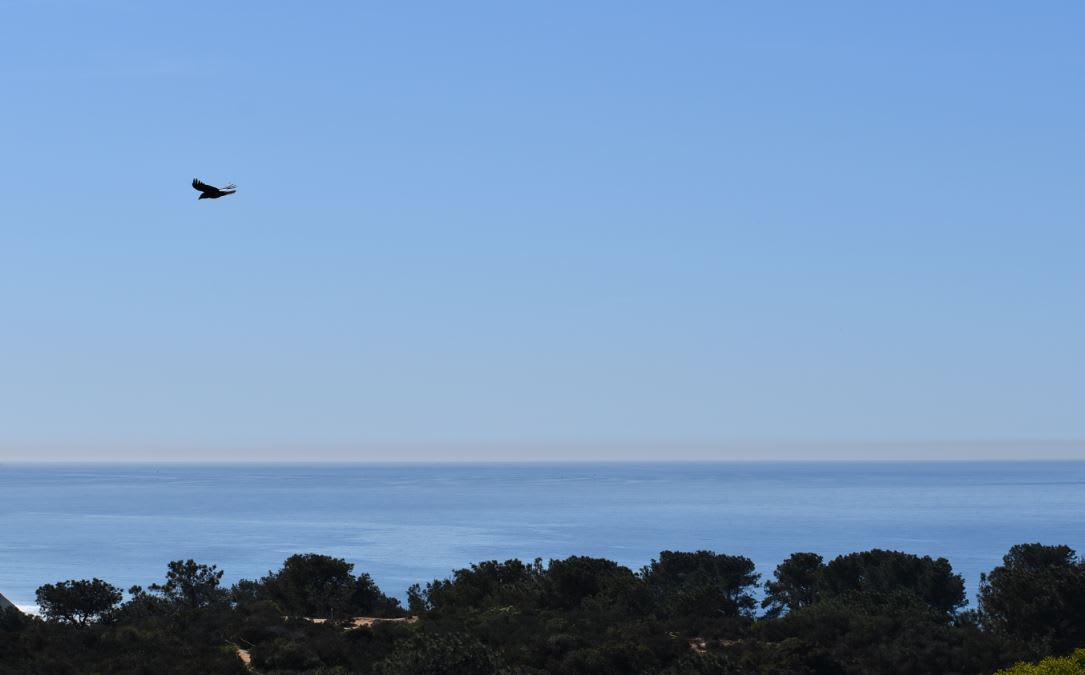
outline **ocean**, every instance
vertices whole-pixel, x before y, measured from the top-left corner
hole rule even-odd
[[[372,576],[385,592],[403,599],[408,585],[447,577],[452,570],[483,560],[561,558],[572,555],[600,556],[639,570],[663,550],[710,550],[752,558],[764,580],[791,552],[810,551],[829,557],[877,547],[947,558],[964,577],[973,608],[980,574],[996,566],[1011,545],[1030,541],[1066,545],[1085,551],[1085,462],[946,462],[784,462],[548,464],[148,465],[48,465],[0,464],[0,592],[19,606],[32,606],[36,587],[61,580],[98,577],[123,588],[162,581],[168,561],[190,558],[222,568],[227,582],[263,576],[293,553],[316,552],[344,558]]]

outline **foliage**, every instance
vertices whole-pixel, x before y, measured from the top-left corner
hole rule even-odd
[[[1085,649],[1079,649],[1065,657],[1048,657],[1035,664],[1022,662],[1010,668],[998,671],[995,675],[1081,675],[1085,674]]]
[[[1064,653],[1085,643],[1085,564],[1069,546],[1048,546],[1037,543],[1014,545],[1003,559],[1003,564],[982,577],[979,596],[980,622],[990,630],[1027,642],[1036,656]]]
[[[767,662],[782,668],[781,672],[854,673],[945,673],[988,672],[1020,656],[1021,652],[997,637],[982,632],[971,622],[951,620],[911,592],[899,591],[889,593],[853,591],[817,601],[777,619],[758,622],[754,630],[755,641],[750,646],[759,670]]]
[[[454,571],[452,579],[436,580],[427,584],[424,590],[419,591],[415,605],[436,613],[441,613],[515,605],[536,604],[541,591],[541,580],[545,571],[537,558],[531,565],[518,560],[511,560],[500,563],[496,561],[487,561]]]
[[[808,552],[794,553],[786,560],[776,567],[773,575],[775,579],[765,582],[766,595],[761,604],[762,608],[768,608],[768,616],[775,616],[813,604],[817,597],[819,575],[824,568],[822,556]]]
[[[168,566],[165,584],[152,584],[149,588],[152,592],[157,593],[173,604],[189,609],[196,609],[223,600],[226,593],[218,587],[224,572],[213,565],[198,564],[190,559],[186,561],[171,561]]]
[[[574,556],[563,560],[551,560],[543,576],[541,604],[548,608],[562,610],[572,610],[582,605],[584,601],[593,598],[605,598],[610,601],[618,602],[627,597],[637,585],[638,581],[632,571],[609,560],[578,556]]]
[[[640,573],[662,614],[672,617],[685,615],[706,618],[751,616],[757,604],[748,590],[758,582],[759,575],[755,573],[753,561],[745,557],[717,554],[711,551],[702,550],[690,553],[686,552],[662,551],[658,560],[653,560]]]
[[[43,585],[36,590],[37,603],[43,615],[50,620],[61,621],[80,626],[87,626],[89,622],[105,620],[123,597],[119,589],[98,578],[88,580],[72,580]]]
[[[464,634],[435,634],[419,633],[408,639],[400,641],[391,655],[376,664],[374,672],[380,675],[442,675],[453,673],[460,675],[496,675],[504,671],[496,654],[476,639]]]
[[[952,673],[990,673],[1018,662],[1055,654],[1079,635],[1081,562],[1070,548],[1028,544],[1012,548],[1001,565],[984,578],[979,610],[964,612],[960,579],[945,560],[877,549],[840,556],[826,563],[815,553],[796,553],[779,564],[765,586],[765,615],[756,618],[753,593],[759,577],[749,559],[710,551],[665,551],[638,572],[606,559],[579,556],[547,561],[483,561],[407,591],[413,620],[369,578],[343,559],[315,554],[291,555],[278,571],[222,589],[222,571],[190,560],[169,562],[165,581],[131,589],[123,604],[120,591],[100,580],[65,581],[38,589],[45,618],[26,616],[12,609],[0,614],[0,674],[153,673],[246,674],[237,650],[247,649],[255,670],[266,675],[383,675],[441,673],[541,675],[646,673],[658,675]],[[1014,666],[1006,673],[1072,673],[1085,655]],[[382,616],[384,620],[357,627],[344,620],[356,616]]]
[[[901,552],[875,549],[868,551],[839,556],[818,572],[817,594],[824,597],[833,597],[852,592],[877,593],[907,592],[912,594],[936,611],[949,615],[965,605],[964,581],[961,576],[953,573],[950,564],[945,558],[932,559],[928,556],[921,557]]]
[[[261,581],[263,591],[287,613],[292,615],[332,619],[345,618],[357,615],[383,616],[399,614],[398,600],[385,596],[367,573],[356,577],[353,573],[353,565],[342,559],[316,554],[302,554],[289,557],[279,572],[271,573]]]

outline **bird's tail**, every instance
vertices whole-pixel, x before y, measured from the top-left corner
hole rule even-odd
[[[227,184],[224,189],[236,189],[236,185],[232,183]]]

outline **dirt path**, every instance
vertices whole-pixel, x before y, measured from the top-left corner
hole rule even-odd
[[[246,669],[253,672],[252,663],[252,659],[250,650],[238,648],[237,653]]]
[[[378,623],[415,623],[419,618],[415,616],[409,617],[390,618],[378,617],[354,617],[350,619],[345,628],[349,630],[364,627],[370,627]],[[307,621],[319,624],[327,623],[329,620],[322,618],[315,618],[303,617]]]

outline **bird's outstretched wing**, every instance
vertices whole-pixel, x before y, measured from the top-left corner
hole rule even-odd
[[[198,179],[194,178],[192,182],[192,187],[197,190],[203,193],[213,194],[221,191],[217,188],[204,183]]]

